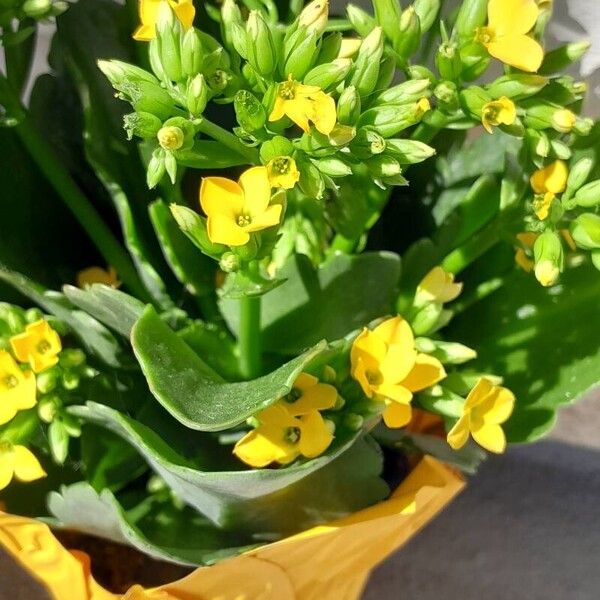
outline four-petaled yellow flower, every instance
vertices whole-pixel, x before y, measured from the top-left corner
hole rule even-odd
[[[0,441],[0,490],[6,488],[12,480],[13,477],[22,482],[30,482],[47,476],[37,459],[30,450],[21,445],[14,445],[5,441]]]
[[[58,333],[51,328],[47,321],[42,319],[31,324],[27,325],[25,332],[17,335],[10,338],[10,343],[15,356],[21,362],[28,362],[35,373],[39,373],[57,364],[58,360],[58,355],[62,348],[61,341]]]
[[[271,186],[275,188],[292,189],[299,180],[300,176],[295,160],[288,156],[280,156],[269,161],[267,165],[268,175]]]
[[[337,390],[331,385],[320,383],[316,377],[303,373],[297,379],[292,390],[287,397],[259,413],[256,417],[259,423],[258,427],[244,436],[235,446],[234,453],[240,460],[253,467],[258,468],[264,467],[272,463],[288,464],[300,456],[315,458],[324,452],[334,439],[330,428],[319,411],[333,408],[337,399]]]
[[[207,216],[207,232],[211,242],[234,246],[244,246],[250,239],[250,234],[276,225],[280,222],[282,206],[278,204],[270,205],[271,195],[271,188],[267,167],[252,167],[244,172],[237,183],[232,180],[220,177],[207,177],[203,179],[200,190],[200,204]]]
[[[387,426],[395,428],[404,426],[411,420],[412,410],[410,405],[413,393],[429,387],[437,383],[446,376],[443,366],[436,358],[416,351],[413,333],[407,321],[398,316],[385,321],[371,331],[365,327],[354,342],[351,351],[351,373],[353,378],[358,381],[367,397],[386,402],[383,418]]]
[[[306,133],[310,131],[310,122],[314,123],[317,130],[324,135],[329,135],[335,126],[337,117],[335,101],[332,97],[324,92],[317,86],[305,85],[293,80],[291,74],[288,80],[279,84],[277,90],[274,106],[269,118],[269,122],[275,122],[286,116],[288,117]]]
[[[462,290],[463,284],[454,282],[454,274],[446,272],[442,267],[436,266],[424,277],[417,287],[415,299],[415,304],[419,306],[430,302],[441,303],[441,304],[449,302],[457,298],[460,294]]]
[[[150,41],[156,37],[156,24],[158,19],[161,2],[166,0],[140,0],[139,5],[139,9],[141,24],[135,32],[133,38],[139,41]],[[195,16],[195,9],[192,0],[168,0],[168,3],[183,26],[184,30],[191,29]]]
[[[494,101],[485,104],[482,110],[482,115],[481,119],[484,127],[488,133],[493,134],[493,128],[502,124],[507,125],[512,125],[515,121],[517,116],[516,107],[513,101],[504,96]]]
[[[531,186],[536,194],[533,205],[536,216],[541,220],[548,218],[550,208],[555,197],[566,189],[567,181],[569,175],[567,165],[563,160],[558,160],[545,167],[534,172],[530,179]]]
[[[93,284],[101,284],[115,288],[118,288],[121,284],[118,278],[116,270],[112,267],[105,269],[96,266],[92,266],[77,273],[77,286],[83,289]]]
[[[504,452],[506,448],[506,438],[501,425],[508,420],[513,410],[515,398],[512,392],[506,388],[492,384],[487,378],[481,378],[469,394],[463,407],[463,413],[457,422],[447,435],[447,441],[453,449],[458,450],[466,444],[470,433],[479,445],[491,452],[498,453]]]
[[[36,403],[36,381],[34,373],[30,370],[26,371],[22,371],[9,353],[4,350],[0,350],[0,425],[7,423],[16,415],[18,411],[32,408]]]
[[[532,37],[527,35],[535,25],[539,14],[539,8],[535,0],[490,0],[488,4],[488,25],[477,30],[476,39],[483,44],[491,55],[506,64],[528,72],[536,72],[541,65],[544,56],[543,47]]]

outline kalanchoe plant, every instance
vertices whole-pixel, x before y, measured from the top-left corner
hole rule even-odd
[[[535,440],[551,429],[558,408],[600,381],[597,322],[600,249],[598,126],[580,114],[586,85],[563,73],[588,47],[577,43],[546,51],[543,38],[552,3],[532,0],[463,0],[456,12],[446,15],[439,0],[417,0],[407,7],[394,0],[373,0],[373,14],[349,4],[344,17],[331,17],[329,3],[163,0],[127,2],[80,0],[58,19],[50,62],[54,72],[39,77],[27,107],[21,102],[32,50],[14,37],[34,20],[29,3],[9,3],[10,18],[0,20],[4,39],[15,39],[0,86],[8,161],[42,178],[53,196],[48,219],[65,205],[96,249],[50,254],[41,269],[25,245],[48,233],[48,223],[29,222],[13,245],[0,242],[1,280],[39,309],[0,305],[0,480],[10,510],[14,503],[13,477],[51,491],[48,510],[55,524],[120,539],[156,557],[184,564],[204,564],[384,500],[400,473],[383,472],[383,458],[431,454],[472,473],[487,451],[501,454],[509,443]],[[104,532],[94,518],[99,506],[110,513]],[[45,509],[34,503],[13,509],[40,516]],[[27,195],[26,181],[20,179],[13,193]],[[60,107],[50,120],[45,112],[52,103]],[[12,205],[11,218],[30,213]],[[55,1],[43,17],[58,15]],[[110,36],[101,26],[114,22]]]

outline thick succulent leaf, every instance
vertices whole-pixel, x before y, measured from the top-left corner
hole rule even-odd
[[[483,371],[503,375],[507,386],[514,391],[517,401],[514,412],[506,426],[507,438],[513,442],[529,442],[540,438],[553,427],[558,407],[575,401],[600,382],[600,276],[591,264],[583,264],[564,273],[559,284],[547,289],[540,286],[531,274],[515,272],[503,288],[467,309],[453,321],[448,331],[448,337],[467,344],[479,353],[474,366]]]
[[[305,255],[294,255],[277,274],[278,278],[286,280],[282,285],[265,295],[262,300],[261,322],[264,348],[270,351],[286,354],[295,354],[323,339],[331,341],[341,338],[351,331],[365,325],[372,320],[393,312],[393,303],[400,273],[400,259],[396,254],[384,252],[353,255],[337,254],[316,269]],[[235,303],[222,300],[221,309],[229,326],[236,334],[239,330],[239,312]]]
[[[206,519],[190,510],[156,510],[149,498],[146,502],[147,508],[142,505],[129,512],[124,509],[114,495],[107,489],[98,492],[86,482],[80,482],[67,486],[62,486],[59,492],[51,492],[48,498],[48,509],[55,519],[49,519],[52,525],[93,535],[131,546],[153,558],[191,566],[210,563],[248,549],[248,545],[236,546],[233,536],[220,531]],[[169,516],[169,527],[160,527],[157,518]],[[176,526],[177,538],[172,534]],[[158,537],[158,543],[151,538]],[[168,530],[161,533],[161,529]]]
[[[99,284],[93,284],[85,289],[81,289],[73,286],[64,286],[63,291],[72,304],[80,308],[105,325],[128,338],[132,328],[143,312],[145,305],[134,297],[108,286]]]
[[[120,367],[131,366],[131,361],[127,359],[122,347],[109,330],[94,318],[85,312],[75,309],[68,299],[61,293],[47,290],[42,286],[17,273],[5,269],[0,266],[0,281],[4,281],[50,314],[65,322],[80,341],[85,349],[106,364],[113,367]]]
[[[226,429],[242,423],[248,418],[289,393],[297,377],[325,347],[324,343],[319,344],[271,373],[254,380],[245,382],[227,383],[196,354],[187,344],[162,321],[151,307],[147,307],[141,318],[134,325],[131,336],[132,346],[152,393],[168,412],[187,427],[204,431],[217,431]]]
[[[374,503],[386,496],[389,490],[379,475],[383,466],[378,446],[358,433],[349,439],[338,439],[325,455],[312,460],[298,463],[282,469],[223,471],[199,470],[194,463],[177,452],[151,429],[117,411],[96,403],[88,403],[86,407],[72,407],[69,411],[85,420],[110,429],[131,443],[149,464],[184,502],[200,511],[219,526],[243,531],[281,534],[305,528],[318,523],[338,517]],[[201,459],[210,461],[211,452],[207,449]],[[213,439],[207,434],[197,433],[207,440]]]

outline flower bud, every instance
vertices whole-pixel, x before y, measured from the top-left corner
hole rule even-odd
[[[379,94],[373,102],[373,106],[378,106],[388,104],[408,104],[416,102],[421,98],[429,94],[430,81],[427,79],[411,79],[388,89]]]
[[[23,3],[22,8],[24,14],[31,18],[35,19],[39,19],[47,15],[52,7],[52,0],[27,0]]]
[[[85,364],[86,360],[86,356],[84,352],[80,349],[75,349],[69,348],[63,350],[60,355],[60,366],[67,368],[77,368],[81,367]]]
[[[579,189],[576,193],[573,199],[575,204],[578,206],[586,208],[592,208],[600,205],[600,180],[595,180],[590,182]]]
[[[246,133],[251,133],[263,128],[266,121],[266,112],[264,107],[256,97],[250,92],[246,90],[240,90],[236,95],[234,99],[234,109],[236,114],[237,120],[239,124]]]
[[[58,411],[62,405],[62,402],[57,395],[52,395],[50,396],[46,396],[40,399],[37,406],[38,417],[45,423],[52,423]]]
[[[298,18],[298,25],[303,28],[305,28],[308,33],[316,33],[317,35],[321,35],[327,26],[328,19],[329,5],[328,0],[312,0],[314,1],[305,6]]]
[[[195,117],[201,116],[205,109],[208,101],[208,86],[203,74],[198,74],[188,83],[186,98],[187,107],[191,115]]]
[[[332,32],[325,36],[321,41],[317,63],[322,64],[333,62],[337,58],[341,58],[339,55],[343,38],[341,32]]]
[[[393,156],[385,154],[380,154],[367,161],[367,167],[374,178],[383,180],[395,177],[402,174],[402,168],[398,160],[396,160]]]
[[[325,190],[325,184],[322,176],[318,168],[309,160],[298,157],[297,162],[298,168],[300,172],[299,186],[303,193],[310,197],[318,200],[322,198]]]
[[[418,336],[427,334],[434,330],[443,312],[443,305],[440,303],[432,302],[422,307],[412,319],[411,324],[414,334]]]
[[[284,73],[289,76],[291,73],[293,79],[300,81],[303,80],[304,76],[311,67],[317,55],[317,50],[319,38],[317,32],[308,33],[304,28],[300,28],[291,35],[289,39],[284,42]]]
[[[172,126],[167,127],[162,127],[157,134],[157,138],[160,145],[163,149],[172,151],[181,149],[185,140],[184,132],[178,127]]]
[[[183,76],[181,54],[182,26],[168,2],[160,2],[158,12],[158,16],[156,26],[157,35],[156,37],[158,54],[163,72],[168,79],[172,81],[178,82],[182,80]]]
[[[347,16],[353,27],[353,28],[360,36],[365,37],[376,27],[377,23],[367,12],[353,4],[349,4],[346,9]]]
[[[590,158],[582,158],[575,163],[571,168],[567,180],[567,189],[570,192],[574,192],[583,186],[589,176],[594,165],[594,161]]]
[[[585,118],[581,119],[577,119],[574,127],[573,128],[574,132],[581,136],[586,136],[590,134],[595,122],[590,118]]]
[[[130,141],[134,135],[144,139],[150,139],[155,137],[162,126],[162,121],[153,114],[145,112],[135,112],[133,113],[127,114],[123,117],[124,127],[127,133],[127,137]]]
[[[460,76],[462,69],[462,64],[458,46],[452,42],[443,42],[439,47],[435,59],[436,66],[442,78],[449,80],[457,80]]]
[[[355,86],[350,86],[345,88],[339,98],[337,105],[337,119],[340,124],[347,125],[353,125],[357,123],[361,113],[361,99]]]
[[[379,134],[386,138],[390,137],[411,126],[420,121],[423,116],[430,108],[430,104],[426,98],[423,98],[417,102],[411,104],[396,106],[392,105],[371,108],[361,115],[359,122],[359,126],[371,126],[375,128]]]
[[[70,391],[74,390],[78,388],[80,382],[80,378],[79,374],[73,371],[65,371],[62,375],[61,381],[62,387],[66,390]]]
[[[491,98],[487,92],[483,88],[476,86],[472,86],[465,89],[459,93],[459,98],[462,106],[466,113],[478,120],[481,119],[482,112],[485,105],[491,102]]]
[[[201,72],[204,60],[204,51],[200,37],[196,29],[192,27],[183,36],[181,51],[181,63],[182,73],[184,77],[193,77]]]
[[[184,234],[204,253],[213,257],[219,257],[227,250],[226,246],[219,244],[213,244],[208,237],[205,220],[194,211],[184,206],[172,203],[169,208],[173,217]]]
[[[502,76],[491,84],[485,87],[492,99],[497,99],[503,96],[513,99],[529,97],[537,93],[548,84],[548,79],[544,77],[534,74],[514,74]]]
[[[354,156],[360,159],[366,159],[370,158],[374,155],[381,154],[386,148],[386,142],[384,138],[375,131],[369,128],[360,128],[357,133],[356,136],[349,146]]]
[[[402,12],[400,4],[398,0],[373,0],[372,3],[374,8],[375,16],[378,25],[382,28],[385,35],[394,46],[399,37],[400,31],[399,26]]]
[[[434,89],[434,95],[439,102],[440,105],[447,110],[456,110],[458,107],[458,93],[456,84],[451,81],[441,81]]]
[[[129,100],[136,112],[148,112],[163,120],[171,116],[172,112],[174,111],[175,103],[167,91],[159,85],[146,82],[142,82],[138,84],[122,84],[124,98]]]
[[[344,427],[351,431],[359,431],[363,427],[364,423],[364,418],[360,415],[353,413],[349,413],[344,416],[343,423],[343,427]]]
[[[34,323],[44,318],[43,312],[38,308],[32,308],[25,311],[24,316],[26,323]]]
[[[241,262],[238,256],[232,252],[228,251],[223,254],[219,262],[219,268],[226,273],[230,273],[238,271],[241,265]]]
[[[441,0],[414,0],[413,5],[415,11],[419,18],[421,31],[423,33],[427,32],[435,22],[441,6]]]
[[[124,83],[134,84],[144,82],[158,85],[159,81],[150,73],[139,67],[117,60],[98,60],[97,65],[102,72],[116,89],[120,90],[121,85]]]
[[[329,63],[318,65],[308,72],[304,79],[304,84],[319,86],[323,91],[328,91],[334,88],[345,79],[352,68],[353,64],[351,59],[336,59]]]
[[[161,148],[154,151],[147,167],[146,179],[148,188],[151,189],[155,188],[161,181],[166,171],[165,160],[165,151]]]
[[[235,50],[242,58],[247,59],[248,55],[248,36],[245,29],[242,25],[233,22],[229,27],[229,36],[231,40],[231,43]]]
[[[402,164],[415,164],[423,161],[435,154],[435,149],[422,142],[408,139],[387,139],[386,149],[387,153],[393,156]]]
[[[276,68],[277,58],[276,50],[272,34],[269,26],[260,12],[256,10],[252,10],[246,23],[247,43],[246,52],[248,61],[259,74],[265,77],[270,76]]]
[[[53,391],[56,387],[58,383],[59,375],[59,370],[55,368],[52,368],[38,374],[36,378],[36,383],[37,389],[40,394],[48,394]]]
[[[395,50],[399,57],[406,61],[418,49],[421,39],[421,27],[419,18],[413,6],[409,6],[401,15],[399,29],[399,34],[393,44]]]
[[[553,113],[551,121],[552,127],[557,131],[561,133],[570,133],[577,122],[577,118],[575,114],[571,111],[567,109],[559,109]]]
[[[488,0],[463,0],[456,20],[454,29],[461,40],[472,39],[476,29],[484,25],[487,20],[487,16]]]
[[[376,27],[363,41],[359,50],[355,65],[355,69],[350,81],[350,84],[355,86],[361,97],[365,97],[372,93],[376,86],[379,73],[380,63],[384,47],[383,31],[380,27]]]
[[[323,174],[335,178],[348,176],[352,174],[352,169],[345,161],[340,158],[333,156],[323,158],[314,160],[314,163]]]
[[[356,38],[342,38],[340,49],[338,54],[338,58],[350,58],[354,57],[357,53],[359,49],[361,44],[361,40]]]
[[[242,24],[242,17],[241,12],[235,0],[224,0],[221,6],[221,32],[224,43],[231,50],[235,49],[237,52],[237,47],[232,38],[238,33],[233,31],[237,28],[243,31]],[[245,42],[244,44],[244,54],[245,52]]]
[[[544,131],[537,131],[529,128],[526,132],[526,138],[533,154],[540,157],[544,158],[548,157],[551,149],[550,141],[547,135]]]
[[[578,61],[589,49],[592,44],[588,41],[581,41],[572,43],[566,45],[551,51],[546,54],[538,73],[542,75],[548,75],[564,71],[572,64]]]
[[[545,287],[551,286],[557,281],[560,274],[564,267],[564,254],[562,244],[558,232],[548,230],[541,234],[536,240],[534,245],[535,273],[536,279]]]
[[[585,213],[580,215],[571,223],[570,230],[572,237],[578,247],[587,250],[596,250],[600,249],[600,216],[592,213]]]
[[[411,80],[427,79],[431,84],[435,84],[437,82],[437,78],[431,70],[426,67],[422,65],[411,65],[407,67],[407,72]]]
[[[427,338],[418,338],[415,340],[417,349],[421,352],[425,352],[435,357],[441,362],[445,364],[462,364],[471,360],[475,359],[477,355],[476,351],[462,344],[451,342],[447,342],[440,340],[431,340]]]

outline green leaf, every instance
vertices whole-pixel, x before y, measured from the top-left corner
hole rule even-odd
[[[186,343],[163,322],[151,307],[147,307],[143,315],[133,327],[131,338],[133,348],[152,393],[167,411],[189,428],[205,431],[216,431],[223,430],[244,422],[247,418],[272,404],[290,391],[297,377],[306,367],[326,347],[323,342],[271,373],[252,381],[235,383],[227,383],[196,354]]]
[[[504,376],[506,386],[515,393],[517,400],[514,412],[505,429],[510,442],[529,442],[540,438],[550,430],[555,422],[557,409],[562,405],[573,403],[600,382],[600,278],[592,265],[588,263],[564,272],[559,284],[548,289],[541,287],[532,275],[518,271],[511,276],[503,288],[466,310],[452,322],[448,331],[448,338],[466,343],[478,352],[478,359],[471,364],[478,370]]]
[[[262,298],[261,323],[264,349],[283,354],[296,354],[324,339],[331,341],[338,339],[377,318],[393,312],[393,302],[400,273],[400,259],[395,253],[383,252],[352,256],[338,253],[316,269],[305,255],[293,255],[277,274],[286,282]],[[235,303],[222,301],[220,306],[227,323],[235,334],[239,331],[239,312]]]
[[[132,328],[143,312],[145,305],[136,298],[108,286],[100,284],[94,284],[84,289],[68,285],[63,287],[63,291],[72,304],[80,308],[105,325],[128,338]]]
[[[100,404],[88,403],[86,407],[72,407],[69,411],[85,420],[108,428],[131,443],[168,485],[184,502],[200,511],[216,524],[241,531],[269,532],[287,534],[359,510],[384,498],[389,491],[379,476],[382,466],[381,452],[376,444],[358,434],[350,439],[337,439],[327,453],[313,460],[295,463],[285,468],[275,469],[229,471],[199,470],[192,460],[186,459],[156,434],[154,430],[118,412]],[[205,462],[210,459],[211,452],[206,450],[200,458]]]
[[[61,293],[47,290],[42,286],[28,279],[23,275],[4,269],[0,264],[0,280],[8,284],[49,313],[66,323],[78,338],[86,350],[101,360],[106,364],[113,367],[126,367],[131,365],[121,346],[109,330],[87,313],[79,310],[75,310],[67,298]]]
[[[48,498],[48,507],[55,520],[49,520],[55,526],[79,531],[131,546],[156,559],[187,565],[209,564],[228,555],[238,554],[249,547],[226,547],[234,542],[233,536],[219,531],[205,519],[189,510],[177,511],[173,508],[169,511],[169,525],[160,527],[160,516],[165,517],[165,511],[158,511],[151,506],[145,507],[143,518],[131,518],[141,510],[126,512],[117,499],[109,490],[96,491],[86,482],[79,482],[69,486],[62,486],[59,492],[51,492]],[[178,536],[161,534],[160,529],[169,530],[174,525],[173,520],[178,526]],[[158,545],[139,526],[163,538]]]

